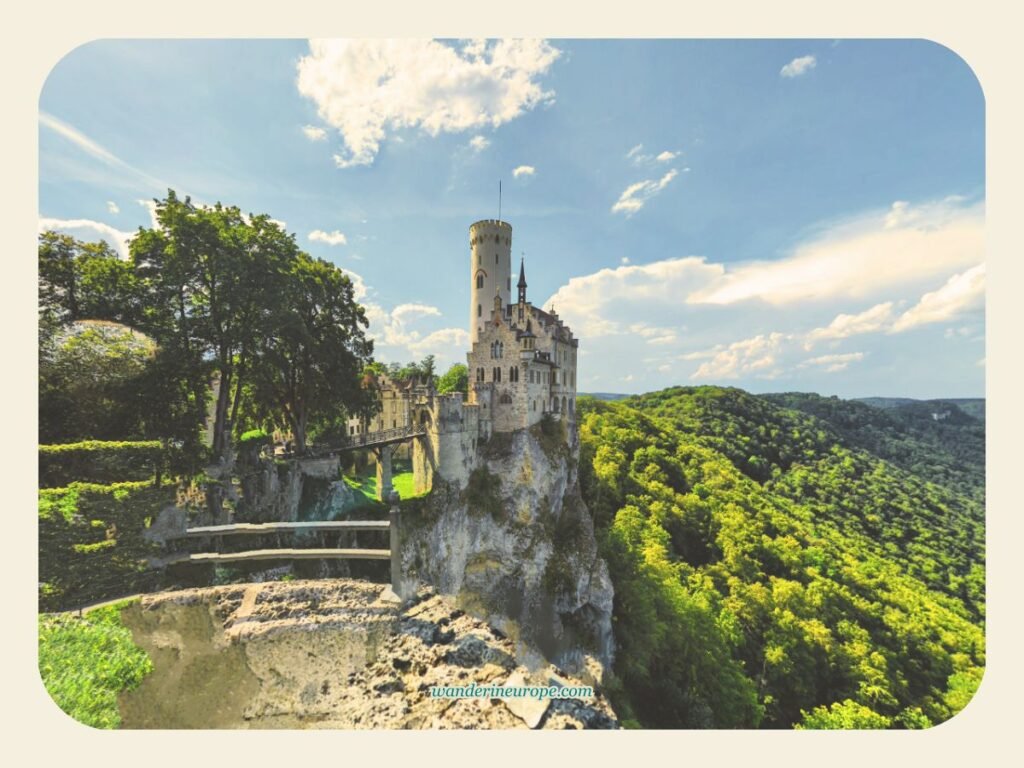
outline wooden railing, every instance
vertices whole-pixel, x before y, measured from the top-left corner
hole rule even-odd
[[[227,536],[279,534],[289,532],[370,531],[389,531],[389,549],[353,548],[305,548],[279,547],[247,550],[234,552],[184,552],[167,559],[167,563],[211,563],[246,562],[268,560],[335,559],[351,559],[390,560],[392,588],[396,595],[401,595],[401,574],[399,538],[399,507],[393,503],[388,520],[357,520],[298,522],[244,523],[194,527],[185,530],[185,539],[208,538],[220,539]]]

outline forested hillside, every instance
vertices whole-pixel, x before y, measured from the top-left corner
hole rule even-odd
[[[984,663],[984,485],[981,441],[964,440],[959,468],[949,462],[954,447],[898,421],[876,422],[858,410],[869,406],[795,395],[757,397],[733,388],[674,388],[613,403],[581,399],[581,484],[596,523],[615,586],[617,712],[647,727],[926,727],[949,718],[964,706],[979,683]],[[846,405],[866,421],[843,422]]]

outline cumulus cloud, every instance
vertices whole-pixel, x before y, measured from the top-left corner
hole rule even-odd
[[[882,339],[929,322],[951,321],[959,314],[975,311],[982,300],[981,267],[975,269],[983,255],[983,206],[947,198],[939,202],[899,205],[900,222],[886,224],[892,209],[887,207],[823,225],[776,261],[737,263],[697,256],[674,257],[643,264],[623,263],[569,279],[543,306],[556,305],[564,319],[595,353],[596,366],[608,375],[623,365],[654,373],[659,365],[676,360],[678,375],[702,379],[779,378],[796,374],[806,377],[855,367],[856,358],[822,360],[829,354],[875,354],[870,347],[854,353],[841,345],[873,335],[870,344],[893,344]],[[645,353],[662,353],[655,362],[645,363]],[[825,346],[816,356],[807,351]]]
[[[707,264],[703,258],[684,257],[653,262],[642,265],[624,265],[613,268],[605,268],[589,275],[572,278],[553,295],[545,305],[556,304],[563,308],[563,316],[579,334],[593,337],[623,332],[632,326],[612,319],[625,313],[636,312],[635,317],[643,317],[643,313],[659,307],[679,307],[680,298],[719,278],[723,270],[722,266]]]
[[[475,135],[469,142],[470,148],[479,153],[485,149],[490,145],[490,141],[482,135]]]
[[[327,133],[325,129],[315,126],[307,125],[302,128],[302,130],[306,137],[312,141],[320,141],[326,139]]]
[[[469,332],[462,328],[443,328],[427,332],[418,325],[425,318],[441,317],[441,312],[437,307],[419,303],[405,303],[388,310],[371,301],[363,303],[370,323],[367,334],[375,343],[375,353],[378,358],[391,362],[403,362],[421,359],[429,354],[434,354],[440,364],[447,365],[462,360],[469,346]]]
[[[525,165],[520,165],[513,170],[513,178],[519,178],[523,176],[533,176],[536,170],[533,166]]]
[[[938,290],[924,294],[919,301],[896,320],[891,329],[891,333],[898,333],[924,325],[947,321],[969,310],[982,305],[985,291],[985,264],[979,264],[964,272],[954,275]]]
[[[662,163],[669,162],[677,157],[679,153],[671,151],[665,150],[658,154],[655,158],[656,161]]]
[[[87,219],[74,219],[40,218],[38,224],[39,233],[51,230],[65,232],[71,234],[83,234],[89,232],[99,236],[113,247],[122,259],[127,259],[129,255],[128,244],[134,233],[121,231],[107,224]]]
[[[808,55],[795,58],[780,69],[780,76],[788,78],[794,78],[802,75],[816,67],[816,58],[812,55]]]
[[[418,128],[432,136],[501,125],[542,104],[553,102],[554,91],[545,90],[539,81],[562,53],[544,40],[503,39],[495,41],[473,40],[459,47],[431,40],[310,40],[310,53],[299,60],[297,83],[299,93],[315,102],[321,119],[339,132],[346,148],[334,158],[340,168],[372,164],[389,132],[406,128]]]
[[[311,241],[322,242],[330,246],[347,245],[347,239],[345,235],[337,229],[329,232],[318,229],[309,233],[308,238]]]
[[[118,205],[113,201],[107,201],[106,205],[107,205],[108,212],[113,213],[111,214],[116,214],[120,213],[120,209]]]
[[[892,210],[867,214],[829,228],[816,238],[797,247],[790,256],[774,261],[750,262],[731,269],[715,284],[687,299],[694,303],[729,304],[757,299],[775,305],[803,301],[826,301],[841,297],[857,299],[900,286],[916,285],[922,281],[977,262],[984,252],[984,218],[982,204],[968,205],[945,201],[900,208],[901,220],[894,225],[890,217]]]
[[[712,378],[717,379],[735,379],[745,376],[767,379],[776,378],[781,372],[778,363],[778,358],[784,344],[790,337],[785,334],[775,332],[770,334],[760,334],[754,337],[731,343],[726,346],[720,345],[709,351],[710,360],[700,365],[690,378],[695,380]]]
[[[890,326],[893,319],[893,301],[877,304],[862,312],[855,314],[848,314],[842,313],[836,316],[828,326],[813,329],[807,336],[805,347],[809,350],[817,341],[842,339],[861,334],[878,332]]]
[[[670,169],[660,180],[645,180],[632,184],[625,189],[611,209],[611,213],[624,213],[628,218],[640,210],[649,200],[665,189],[668,185],[678,174],[677,169]]]

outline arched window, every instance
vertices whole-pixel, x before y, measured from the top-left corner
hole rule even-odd
[[[574,399],[570,398],[568,402],[569,408],[569,413],[572,414],[574,413]]]
[[[556,413],[558,412],[558,398],[556,397],[552,399],[552,411]]]
[[[498,356],[499,358],[503,357],[503,342],[498,342]]]
[[[562,412],[567,412],[567,402],[565,397],[563,396],[561,404],[561,408]]]
[[[516,381],[516,377],[517,369],[514,367],[510,367],[509,376],[509,381],[512,382]]]
[[[478,274],[477,277],[476,281],[476,285],[477,289],[482,289],[483,287],[484,279],[482,274]]]
[[[501,395],[500,399],[500,403],[504,405],[512,405],[512,396],[506,392]]]

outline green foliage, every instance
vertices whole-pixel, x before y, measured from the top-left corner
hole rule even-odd
[[[66,713],[81,723],[97,728],[117,728],[120,724],[117,698],[119,693],[135,688],[152,668],[152,663],[144,651],[133,644],[131,633],[121,622],[120,612],[128,603],[93,609],[80,617],[69,615],[40,615],[38,624],[39,634],[39,669],[45,686],[56,704]]]
[[[143,441],[105,441],[91,440],[74,443],[39,445],[39,485],[44,488],[64,486],[76,481],[88,481],[98,483],[110,483],[120,480],[138,480],[151,478],[165,467],[173,450],[157,440]]]
[[[468,394],[468,386],[469,378],[468,369],[465,364],[458,363],[452,365],[445,374],[438,379],[437,386],[437,392],[440,394],[446,394],[460,392],[464,394]]]
[[[889,728],[892,723],[892,719],[873,711],[869,708],[849,699],[839,703],[833,703],[830,707],[820,706],[808,713],[804,712],[802,721],[793,727],[800,729],[840,729],[844,730],[859,729],[882,729]]]
[[[267,444],[270,440],[270,436],[265,430],[259,429],[254,429],[243,432],[239,437],[239,443],[243,445],[256,444]]]
[[[927,481],[875,455],[847,446],[828,423],[734,389],[704,387],[671,389],[612,403],[580,398],[580,482],[615,584],[617,710],[649,726],[688,727],[745,725],[827,727],[826,721],[872,723],[872,727],[922,727],[948,719],[967,703],[984,668],[983,509],[971,498]]]
[[[861,402],[801,393],[763,396],[769,401],[816,417],[826,423],[846,447],[862,449],[926,480],[984,503],[985,431],[982,411],[979,418],[971,416],[953,401],[904,401],[884,410]]]
[[[168,486],[157,488],[147,481],[104,484],[74,483],[64,488],[42,489],[39,494],[39,598],[41,610],[64,610],[137,591],[146,591],[157,585],[159,574],[146,569],[145,559],[158,553],[158,548],[143,539],[143,532],[163,507],[175,501],[175,488]]]

